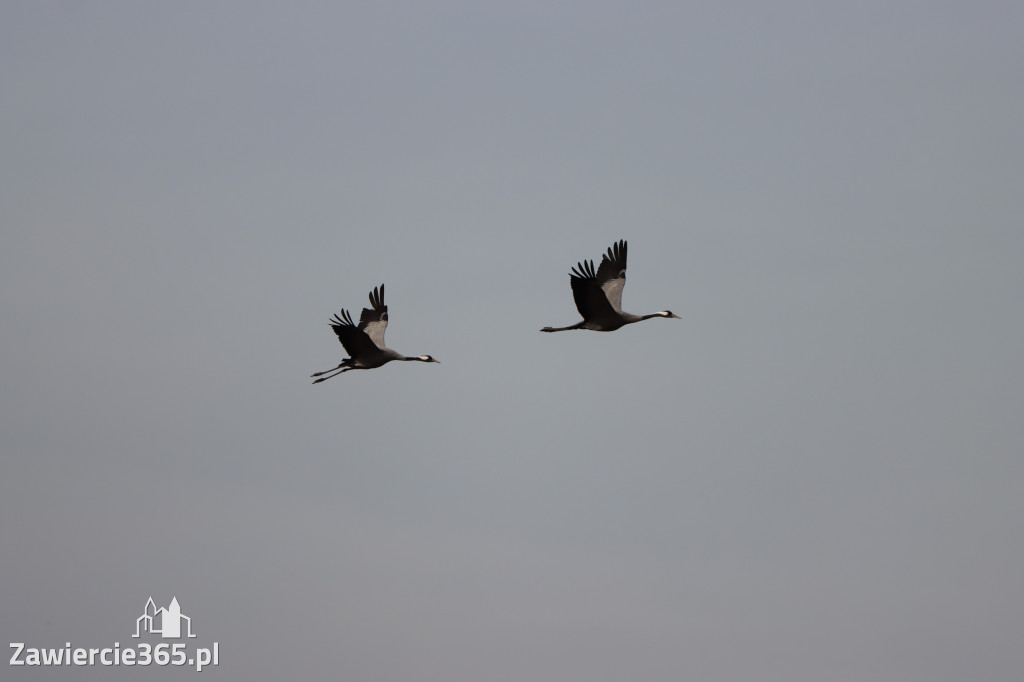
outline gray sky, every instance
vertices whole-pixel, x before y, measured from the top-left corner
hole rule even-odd
[[[4,390],[0,396],[0,640],[36,647],[126,647],[148,596],[163,606],[176,596],[198,635],[188,646],[220,646],[220,665],[202,673],[214,679],[586,682],[634,680],[904,682],[1018,681],[1024,673],[1024,459],[1024,316],[1024,133],[1024,10],[1019,2],[884,2],[852,3],[124,3],[6,2],[0,9],[0,278]],[[539,327],[576,322],[567,271],[622,237],[630,241],[627,311],[674,310],[683,320],[653,320],[612,333],[539,334]],[[356,313],[383,281],[391,314],[388,344],[406,354],[432,353],[442,365],[396,364],[310,386],[308,374],[336,365],[345,354],[325,323],[342,306]],[[3,679],[132,679],[189,675],[175,668],[7,669]]]

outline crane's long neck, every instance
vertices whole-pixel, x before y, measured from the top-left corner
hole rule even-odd
[[[398,359],[405,361],[417,361],[429,363],[440,363],[430,355],[422,355],[420,356],[402,356]]]
[[[650,319],[659,317],[664,318],[679,319],[678,316],[674,315],[671,311],[666,310],[640,316],[632,316],[637,318],[631,321],[638,321]]]
[[[630,324],[654,318],[675,318],[676,316],[669,311],[659,311],[654,313],[642,315],[638,315],[624,312],[621,316],[623,325]]]

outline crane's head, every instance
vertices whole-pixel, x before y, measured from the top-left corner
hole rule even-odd
[[[681,319],[680,317],[667,310],[663,310],[665,311],[660,311],[654,314],[662,317],[676,319]]]
[[[422,355],[420,356],[416,356],[415,359],[424,362],[432,363],[436,363],[440,364],[438,360],[429,355]]]

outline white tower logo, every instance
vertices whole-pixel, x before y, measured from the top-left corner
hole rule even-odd
[[[156,608],[151,596],[146,603],[143,615],[137,619],[136,631],[133,637],[138,638],[141,632],[158,633],[164,638],[181,638],[182,620],[186,625],[187,637],[192,638],[197,636],[191,632],[191,618],[182,614],[175,596],[167,608]]]

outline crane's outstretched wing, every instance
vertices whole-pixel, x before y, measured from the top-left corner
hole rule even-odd
[[[596,273],[597,282],[603,291],[609,303],[616,312],[622,313],[621,302],[622,291],[625,283],[626,273],[627,243],[623,240],[608,248],[607,254],[602,257],[602,261]]]
[[[593,261],[581,261],[570,275],[570,282],[578,311],[584,319],[595,319],[621,313],[621,295],[625,280],[626,256],[626,242],[621,240],[610,248],[595,272]]]
[[[370,354],[377,352],[379,348],[365,331],[353,323],[350,313],[346,309],[341,309],[340,316],[336,315],[328,322],[338,337],[341,343],[351,358],[365,357]]]
[[[363,308],[358,327],[366,333],[374,344],[379,348],[385,348],[384,336],[388,321],[387,307],[384,303],[384,285],[382,284],[369,294],[369,298],[372,308]]]

